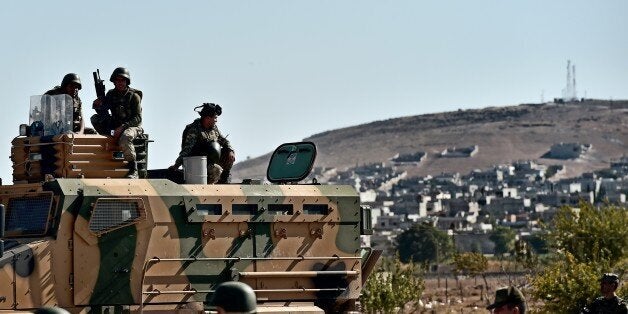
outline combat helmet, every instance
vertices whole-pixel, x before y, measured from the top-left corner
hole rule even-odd
[[[220,116],[222,113],[222,109],[220,105],[212,103],[203,103],[203,105],[196,107],[195,106],[195,111],[197,111],[201,117],[210,116],[217,115],[215,116]],[[197,109],[202,108],[201,111]]]
[[[61,87],[64,88],[69,84],[72,83],[77,84],[79,90],[81,90],[82,86],[80,78],[77,74],[73,73],[67,73],[63,78],[61,83]]]
[[[130,85],[131,83],[130,73],[128,69],[123,67],[117,67],[113,72],[110,78],[110,82],[112,82],[113,83],[115,78],[118,76],[121,76],[127,79],[127,85]]]
[[[611,273],[604,273],[600,279],[600,282],[607,283],[612,283],[618,285],[619,283],[619,277],[617,274]]]
[[[526,306],[526,302],[524,297],[522,293],[518,288],[513,286],[503,287],[496,290],[494,303],[493,303],[486,307],[487,309],[491,310],[502,306],[507,304],[518,305],[521,312],[525,312]]]
[[[216,307],[220,307],[228,313],[256,313],[257,303],[255,293],[251,287],[241,282],[231,281],[229,282],[225,282],[218,285],[210,301],[210,305]]]
[[[207,145],[206,149],[208,161],[209,163],[213,163],[215,164],[219,162],[220,161],[222,148],[220,144],[216,141],[210,141]]]

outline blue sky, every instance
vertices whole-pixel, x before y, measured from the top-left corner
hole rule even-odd
[[[316,133],[382,119],[467,108],[510,105],[559,98],[565,83],[567,59],[576,63],[578,95],[596,98],[628,99],[628,1],[517,1],[511,0],[475,1],[190,1],[83,1],[12,1],[4,3],[0,15],[0,35],[3,39],[0,84],[4,95],[0,128],[0,175],[6,184],[11,182],[10,141],[18,133],[18,124],[28,122],[29,97],[44,92],[59,83],[64,74],[75,71],[82,77],[83,85],[80,95],[84,103],[83,113],[87,121],[92,114],[91,103],[95,97],[91,73],[98,67],[106,79],[116,66],[130,68],[133,87],[144,91],[143,106],[144,127],[154,141],[150,146],[149,168],[163,168],[173,163],[177,155],[183,127],[198,116],[191,110],[203,102],[216,102],[224,107],[218,125],[232,142],[239,161],[269,152],[282,142],[297,141]]]

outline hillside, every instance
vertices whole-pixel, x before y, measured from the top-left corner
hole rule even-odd
[[[395,155],[422,151],[427,153],[426,159],[417,166],[405,166],[409,176],[415,176],[448,172],[468,173],[474,169],[481,169],[518,160],[535,160],[543,164],[565,164],[567,170],[566,177],[576,176],[584,172],[608,167],[609,161],[628,153],[628,101],[584,100],[586,101],[561,104],[527,104],[505,107],[496,107],[403,117],[379,121],[316,134],[303,140],[315,142],[319,151],[315,167],[336,167],[341,169],[367,163],[386,162]],[[592,149],[582,158],[570,160],[541,158],[550,150],[552,144],[576,142],[592,145]],[[235,164],[233,173],[234,183],[243,178],[264,178],[269,155],[267,154]],[[442,158],[437,155],[447,148],[472,146],[477,145],[479,150],[472,158]]]

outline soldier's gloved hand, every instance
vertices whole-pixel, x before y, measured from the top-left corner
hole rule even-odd
[[[102,99],[98,98],[94,100],[93,105],[93,109],[99,109],[102,104]]]
[[[113,133],[112,136],[117,139],[119,138],[124,130],[125,129],[121,126],[117,128],[116,128]]]
[[[178,166],[176,165],[170,165],[172,166],[168,167],[168,171],[172,172],[176,172],[174,171],[178,170]]]
[[[230,164],[233,164],[235,161],[235,155],[234,151],[230,151],[228,154],[227,158],[227,162]]]

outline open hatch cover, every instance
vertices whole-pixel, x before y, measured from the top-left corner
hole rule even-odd
[[[273,183],[287,183],[300,181],[307,177],[312,169],[316,156],[316,147],[314,143],[310,142],[298,142],[296,143],[286,143],[279,146],[272,154],[267,171],[267,179]]]

